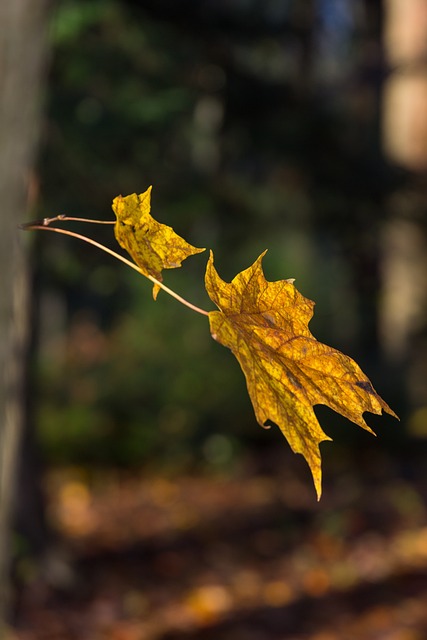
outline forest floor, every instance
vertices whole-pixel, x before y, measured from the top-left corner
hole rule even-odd
[[[46,477],[49,518],[60,540],[46,562],[48,580],[30,570],[18,594],[15,619],[9,640],[387,640],[427,640],[427,467],[423,451],[394,454],[365,451],[353,457],[336,448],[324,463],[324,494],[319,504],[301,458],[279,451],[241,461],[228,472],[191,474],[187,476],[74,469],[51,470]]]

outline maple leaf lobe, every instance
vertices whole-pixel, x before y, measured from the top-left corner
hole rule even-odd
[[[315,404],[325,404],[365,429],[372,432],[362,417],[365,410],[379,414],[384,411],[396,417],[394,413],[375,391],[370,382],[355,361],[335,349],[317,341],[308,329],[308,324],[313,315],[314,303],[299,292],[290,280],[266,281],[261,264],[266,251],[247,269],[240,273],[229,283],[222,280],[215,269],[211,252],[206,271],[205,282],[208,294],[219,310],[209,313],[211,333],[214,338],[233,352],[243,371],[258,423],[265,428],[269,421],[277,424],[285,436],[294,452],[301,453],[310,467],[318,497],[321,493],[321,471],[320,442],[331,439],[322,431],[313,409]]]
[[[117,219],[114,229],[116,238],[121,247],[125,249],[140,268],[143,274],[162,282],[162,270],[180,267],[183,260],[190,256],[201,252],[205,250],[193,246],[177,234],[172,228],[157,221],[150,215],[151,205],[151,185],[145,192],[139,195],[135,193],[127,196],[117,196],[113,201],[112,207]],[[156,298],[159,288],[155,283],[152,295]]]

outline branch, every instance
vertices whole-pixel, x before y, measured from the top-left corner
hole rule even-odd
[[[196,312],[209,317],[209,312],[194,305],[176,293],[154,277],[146,274],[134,263],[107,247],[90,238],[68,230],[49,226],[51,222],[60,221],[75,221],[104,224],[114,224],[114,221],[101,221],[79,218],[73,218],[61,215],[51,218],[45,218],[41,220],[22,224],[18,227],[24,230],[38,230],[49,231],[65,235],[76,238],[92,245],[98,248],[114,257],[147,278],[181,303]]]

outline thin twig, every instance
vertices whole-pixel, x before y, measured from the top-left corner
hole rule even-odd
[[[194,305],[176,293],[154,277],[146,274],[135,264],[119,254],[105,246],[90,238],[68,230],[49,226],[50,222],[58,220],[72,220],[72,218],[58,216],[54,218],[46,218],[41,221],[20,225],[20,228],[27,230],[38,230],[49,231],[58,233],[76,238],[93,245],[117,259],[147,278],[166,292],[184,305],[202,315],[209,316],[209,312]],[[92,221],[83,219],[83,221],[94,222]],[[79,217],[75,219],[81,221]]]
[[[109,224],[107,225],[115,224],[116,221],[112,220],[110,221],[98,220],[66,216],[65,214],[60,214],[51,218],[46,217],[40,220],[21,224],[19,227],[24,230],[35,228],[44,227],[48,227],[51,223],[56,222],[62,222],[73,221],[90,223],[99,224]]]
[[[98,224],[104,224],[109,225],[116,224],[116,220],[100,220],[90,219],[75,217],[70,217],[61,214],[55,218],[46,218],[47,222],[46,225],[57,220],[60,221],[73,221],[89,223]]]

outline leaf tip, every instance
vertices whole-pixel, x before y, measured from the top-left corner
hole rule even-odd
[[[383,408],[383,412],[385,412],[390,415],[396,419],[400,422],[400,417],[385,403],[384,402],[385,406]]]
[[[322,494],[322,473],[320,465],[315,469],[311,468],[312,475],[315,489],[316,493],[317,501],[319,502],[321,498]]]
[[[209,255],[206,267],[205,278],[206,282],[207,281],[212,272],[215,271],[214,262],[214,254],[211,248],[209,251]]]
[[[160,285],[158,283],[154,283],[152,292],[153,300],[156,301],[159,293],[161,289]]]

